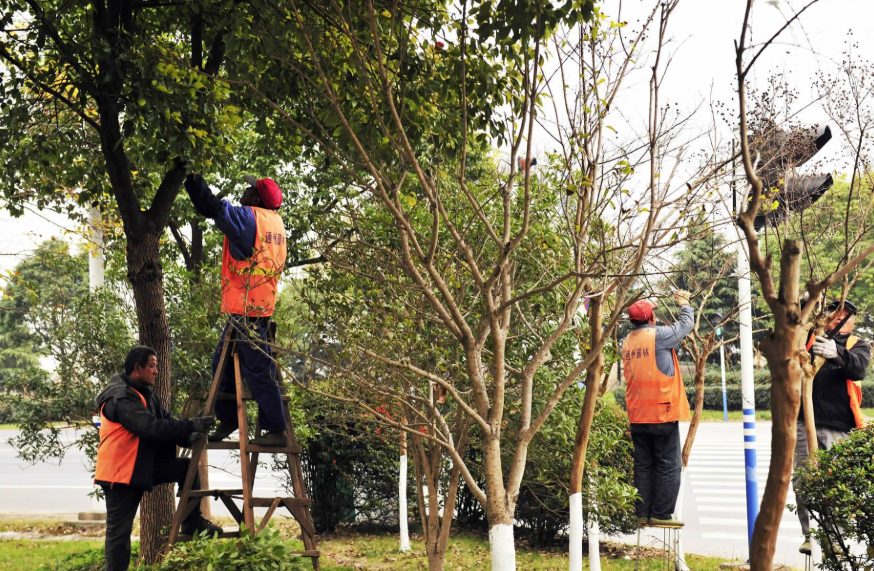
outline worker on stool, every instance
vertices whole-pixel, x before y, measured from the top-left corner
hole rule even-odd
[[[627,309],[634,328],[622,345],[623,367],[627,381],[626,404],[633,442],[634,482],[640,496],[635,507],[640,524],[671,527],[681,527],[683,523],[673,518],[681,482],[681,451],[678,421],[690,419],[690,409],[681,376],[676,352],[682,340],[693,330],[695,313],[689,303],[690,293],[681,290],[674,296],[681,307],[679,320],[671,326],[656,326],[654,310],[657,305],[649,300],[638,300]]]
[[[228,327],[235,327],[241,372],[258,406],[260,426],[267,433],[251,440],[252,444],[266,446],[287,446],[285,409],[277,382],[276,369],[270,346],[262,342],[268,341],[268,325],[275,308],[278,281],[284,266],[287,252],[285,227],[277,211],[282,201],[281,189],[273,180],[245,177],[248,186],[237,207],[215,196],[200,175],[188,175],[184,184],[196,210],[207,218],[212,218],[224,235],[222,266],[222,311],[230,315],[220,338],[213,357],[212,369],[215,376]],[[238,429],[236,402],[221,399],[216,405],[216,415],[220,424],[209,438],[211,442],[221,441]],[[220,387],[221,393],[236,393],[232,360],[226,359]]]
[[[131,552],[131,529],[143,494],[157,484],[177,482],[181,489],[188,471],[190,459],[176,457],[176,445],[189,447],[199,438],[203,438],[215,422],[215,417],[196,417],[190,420],[175,420],[163,407],[158,396],[152,390],[157,372],[157,353],[149,347],[135,346],[127,354],[124,365],[125,373],[114,375],[109,384],[99,395],[95,402],[101,420],[96,464],[95,483],[103,488],[106,500],[107,524],[105,543],[106,571],[125,571],[129,567]],[[212,535],[224,531],[202,517],[199,503],[182,524],[181,532],[189,536],[197,532]],[[200,489],[196,473],[192,489]]]

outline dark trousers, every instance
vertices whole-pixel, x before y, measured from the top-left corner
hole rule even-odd
[[[111,487],[103,485],[107,510],[105,546],[106,571],[125,571],[129,568],[131,553],[131,543],[130,538],[135,516],[144,492],[143,488],[130,487],[125,485],[115,485]],[[174,461],[156,465],[154,473],[154,485],[175,482],[182,486],[187,473],[190,458],[175,458]],[[200,508],[199,503],[187,518],[188,521],[200,517]],[[192,489],[200,489],[198,477],[196,473]]]
[[[681,483],[681,452],[678,422],[652,424],[631,424],[631,434],[633,442],[634,482],[641,499],[636,502],[636,513],[638,517],[647,518],[670,519],[674,512]]]
[[[797,436],[794,463],[796,469],[808,460],[809,446],[805,423],[802,419],[797,422]],[[841,440],[849,437],[849,433],[833,429],[822,427],[816,427],[816,434],[819,449],[824,450],[830,449]],[[797,514],[802,528],[802,532],[805,537],[810,537],[810,514],[807,508],[803,505],[801,501],[797,501]]]
[[[223,331],[214,353],[212,368],[214,376],[218,366],[228,327],[233,325],[236,329],[241,373],[258,406],[260,427],[268,432],[280,432],[286,429],[285,413],[278,384],[275,364],[270,346],[256,343],[268,339],[267,329],[270,317],[254,317],[231,316]],[[216,404],[216,416],[219,421],[237,424],[236,402],[229,400],[219,400]],[[236,394],[233,360],[228,355],[221,378],[220,392]]]

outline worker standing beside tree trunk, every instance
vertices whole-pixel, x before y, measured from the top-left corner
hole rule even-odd
[[[681,483],[681,449],[678,421],[690,419],[690,409],[680,372],[677,354],[682,339],[690,333],[694,326],[694,312],[689,303],[690,293],[681,290],[674,296],[681,307],[679,320],[671,326],[655,326],[655,303],[646,299],[637,301],[628,308],[629,317],[634,329],[625,340],[622,347],[622,360],[627,381],[626,402],[634,448],[634,482],[640,496],[636,504],[636,514],[641,525],[682,526],[682,522],[672,519]]]
[[[842,309],[839,301],[835,301],[826,306],[826,313],[835,313],[823,336],[812,336],[807,346],[810,352],[827,360],[813,378],[812,394],[814,418],[818,448],[827,449],[848,436],[850,431],[865,426],[861,410],[861,389],[854,383],[864,379],[871,355],[868,343],[851,334],[855,326],[855,304],[845,300]],[[808,459],[809,447],[803,407],[799,407],[795,456],[795,467],[799,466]],[[799,549],[802,554],[811,555],[809,511],[798,501],[797,512],[804,536],[804,541]]]

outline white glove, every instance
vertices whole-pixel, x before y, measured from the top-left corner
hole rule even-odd
[[[832,339],[828,339],[822,336],[816,336],[815,341],[811,346],[811,350],[814,354],[822,357],[826,359],[834,359],[838,357],[838,354],[835,341]]]

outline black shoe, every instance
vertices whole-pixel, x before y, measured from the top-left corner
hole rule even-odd
[[[225,439],[238,429],[238,424],[229,422],[222,421],[208,437],[208,442],[219,442]]]
[[[180,531],[182,535],[193,535],[199,532],[201,536],[212,537],[216,534],[220,534],[223,533],[223,529],[201,516],[197,516],[182,523]]]
[[[261,446],[265,446],[284,447],[288,445],[288,442],[284,431],[279,432],[269,432],[262,435],[249,441],[250,444]]]

